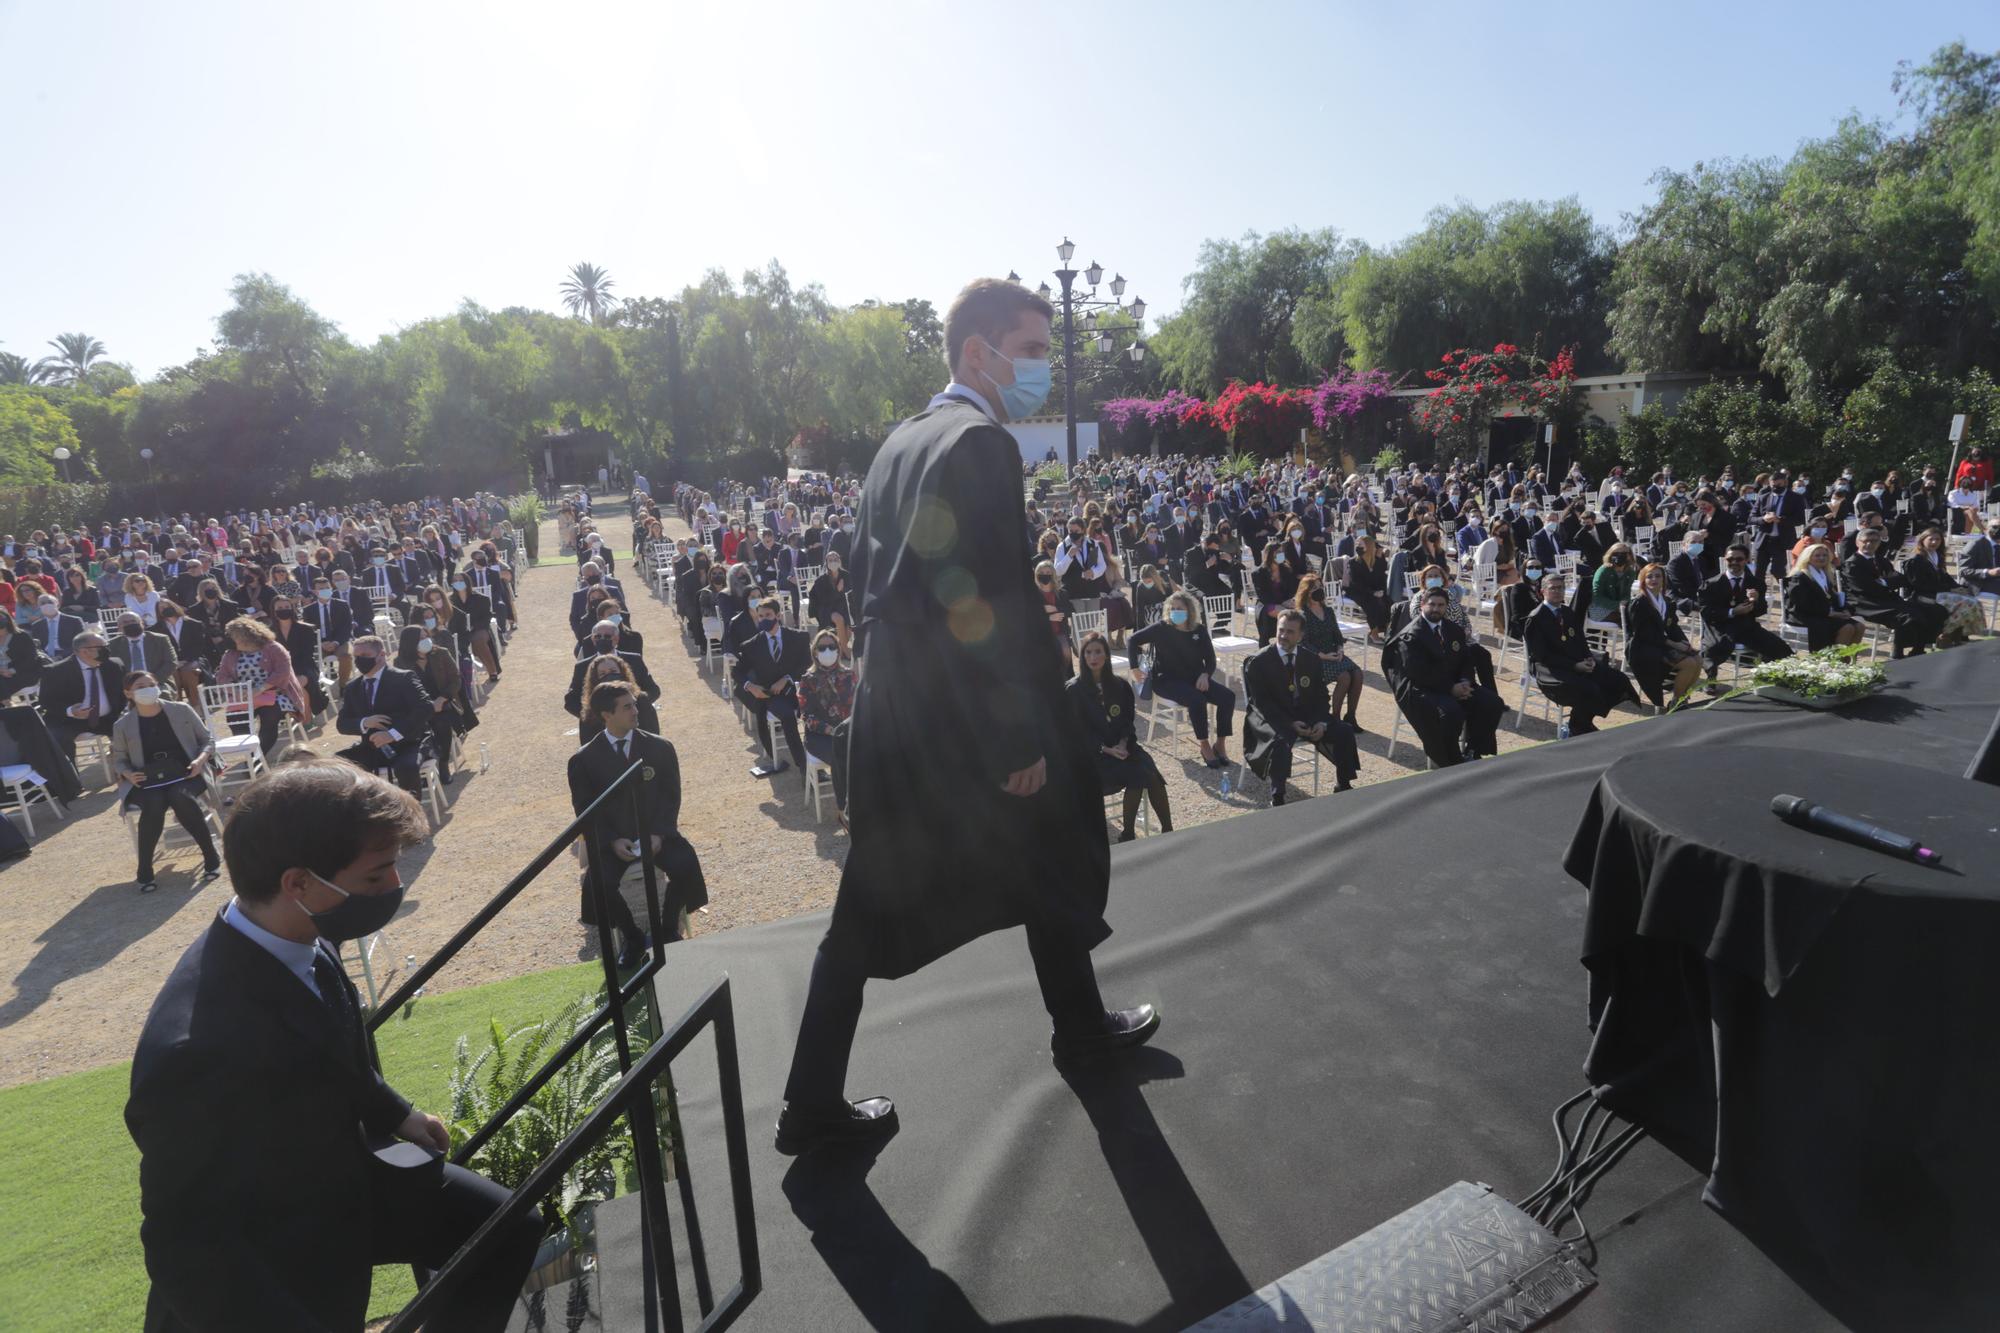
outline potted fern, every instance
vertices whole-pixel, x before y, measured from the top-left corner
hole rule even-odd
[[[508,502],[508,517],[520,533],[524,548],[531,565],[537,561],[539,526],[543,517],[543,508],[540,498],[531,491],[512,497]]]
[[[466,1164],[509,1190],[516,1189],[596,1109],[621,1078],[612,1033],[603,1030],[483,1144]],[[552,1054],[570,1040],[599,1006],[599,997],[582,993],[547,1018],[507,1031],[495,1020],[475,1052],[470,1035],[459,1037],[448,1087],[448,1110],[454,1138],[467,1138],[501,1109]],[[598,1143],[567,1172],[556,1194],[542,1204],[552,1230],[538,1254],[524,1290],[535,1291],[572,1279],[590,1265],[594,1203],[616,1195],[621,1168],[631,1162],[630,1140],[622,1133],[612,1133]]]

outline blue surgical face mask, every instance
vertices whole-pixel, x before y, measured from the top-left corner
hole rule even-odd
[[[1524,576],[1530,583],[1540,581],[1544,575],[1544,570],[1539,567],[1530,566],[1524,571]]]
[[[1184,625],[1188,622],[1189,614],[1184,608],[1176,608],[1169,612],[1169,621],[1176,626]]]
[[[1699,555],[1704,549],[1705,544],[1700,542],[1690,542],[1685,544],[1684,549],[1689,555]]]
[[[1016,421],[1032,416],[1046,401],[1052,387],[1052,372],[1048,359],[1006,358],[989,342],[982,340],[995,356],[1008,361],[1013,370],[1014,382],[1003,386],[989,375],[985,377],[999,394],[1008,417]]]
[[[1443,579],[1436,577],[1426,578],[1424,586],[1427,588],[1435,588],[1442,587],[1443,583]]]

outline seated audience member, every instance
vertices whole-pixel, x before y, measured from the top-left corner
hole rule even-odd
[[[582,815],[635,761],[643,765],[638,776],[648,844],[640,844],[642,830],[629,801],[615,798],[599,809],[589,832],[596,866],[606,878],[601,888],[622,938],[619,962],[628,967],[639,963],[650,944],[620,886],[626,871],[648,853],[654,869],[668,879],[661,896],[662,929],[668,941],[681,939],[680,914],[700,908],[709,901],[698,856],[677,827],[682,795],[676,748],[659,735],[638,730],[637,694],[627,682],[612,681],[594,685],[589,706],[603,721],[603,731],[569,758],[567,769],[573,812]]]
[[[1985,616],[1976,599],[1978,590],[1947,573],[1943,530],[1933,527],[1918,533],[1916,549],[1904,563],[1901,571],[1906,592],[1914,603],[1938,607],[1945,618],[1937,641],[1942,644],[1958,644],[1986,631]]]
[[[1421,613],[1392,640],[1393,657],[1385,658],[1385,671],[1392,669],[1402,678],[1396,699],[1419,736],[1434,766],[1444,767],[1497,753],[1497,724],[1506,709],[1496,691],[1479,683],[1477,668],[1467,648],[1467,631],[1447,620],[1448,597],[1442,588],[1424,590]]]
[[[564,701],[565,710],[580,718],[587,700],[585,680],[592,662],[599,657],[613,656],[626,665],[629,677],[644,700],[651,702],[660,698],[660,689],[642,657],[618,650],[618,627],[607,621],[597,623],[586,642],[592,653],[576,663]]]
[[[0,703],[7,701],[15,692],[38,684],[47,661],[33,638],[19,630],[12,615],[0,609]]]
[[[1895,569],[1882,549],[1883,536],[1879,529],[1865,527],[1859,531],[1856,552],[1842,564],[1843,579],[1856,611],[1869,621],[1893,628],[1893,660],[1934,646],[1945,625],[1947,614],[1938,603],[1906,596],[1905,577]]]
[[[476,724],[466,695],[459,662],[449,649],[418,626],[406,626],[401,632],[394,666],[417,676],[430,696],[430,738],[441,782],[450,784],[455,776],[450,764],[454,739]]]
[[[107,654],[118,661],[125,671],[128,681],[133,672],[142,671],[154,675],[156,680],[173,680],[178,664],[171,639],[162,631],[146,629],[136,612],[128,609],[119,615],[118,633],[107,642]]]
[[[1134,632],[1127,641],[1135,664],[1142,650],[1152,651],[1151,669],[1132,669],[1133,684],[1147,683],[1152,693],[1186,709],[1202,758],[1211,770],[1228,767],[1227,743],[1233,732],[1235,696],[1227,686],[1215,678],[1216,660],[1212,640],[1203,627],[1200,600],[1184,590],[1169,596],[1162,620]],[[1216,740],[1210,744],[1208,710],[1214,707]]]
[[[1421,614],[1421,603],[1430,590],[1441,589],[1447,594],[1446,619],[1465,631],[1466,651],[1471,657],[1479,683],[1489,689],[1496,689],[1495,665],[1491,654],[1478,640],[1463,605],[1463,589],[1451,581],[1443,565],[1432,565],[1414,572],[1410,581],[1415,587],[1407,603],[1391,607],[1391,632],[1399,632],[1409,619]]]
[[[138,812],[138,892],[155,891],[154,857],[169,809],[203,854],[203,868],[195,888],[219,876],[222,859],[214,843],[200,803],[214,746],[207,726],[191,706],[163,698],[158,680],[150,671],[136,670],[126,676],[124,689],[130,707],[118,717],[111,732],[114,772],[124,785],[123,808]]]
[[[1036,586],[1051,630],[1067,665],[1073,665],[1073,650],[1068,625],[1073,609],[1071,599],[1056,577],[1052,562],[1042,559],[1035,566],[1034,575]]]
[[[825,557],[824,571],[813,583],[808,593],[807,614],[816,627],[834,631],[841,655],[846,656],[850,650],[852,626],[851,622],[850,585],[841,556],[836,552],[828,552]]]
[[[309,704],[301,719],[306,721],[330,708],[330,701],[321,682],[318,657],[318,640],[313,626],[299,618],[296,598],[286,594],[278,594],[271,600],[270,621],[276,642],[286,650],[294,678],[300,683]]]
[[[1984,535],[1976,538],[1966,547],[1958,563],[1959,575],[1964,583],[1979,593],[2000,595],[2000,519],[1990,519],[1987,524]]]
[[[260,748],[267,760],[273,751],[285,713],[309,718],[307,697],[293,670],[290,653],[263,623],[244,615],[230,622],[225,631],[230,647],[222,656],[215,671],[217,684],[247,684],[250,688]],[[230,726],[239,734],[247,733],[250,724],[243,718],[233,717]]]
[[[1357,718],[1358,703],[1365,677],[1359,662],[1345,653],[1345,637],[1338,624],[1337,617],[1328,605],[1325,584],[1319,575],[1309,574],[1301,579],[1295,605],[1304,617],[1304,649],[1318,659],[1325,674],[1329,692],[1329,715],[1342,721],[1357,732],[1361,731]]]
[[[207,679],[206,659],[209,646],[202,627],[188,616],[179,604],[169,599],[162,599],[158,611],[158,623],[173,649],[176,663],[171,679],[161,679],[162,686],[171,686],[170,693],[191,704],[199,701],[199,688]]]
[[[341,752],[341,756],[378,775],[388,776],[407,791],[418,791],[421,764],[433,714],[428,693],[416,674],[391,666],[382,638],[369,634],[356,639],[353,648],[356,676],[344,692],[335,728],[342,734],[361,737],[361,742]]]
[[[1719,664],[1735,652],[1748,652],[1764,662],[1789,656],[1792,650],[1775,634],[1760,624],[1767,606],[1764,586],[1751,567],[1751,553],[1745,544],[1732,545],[1724,555],[1722,572],[1703,586],[1701,601],[1702,620],[1708,626],[1712,642],[1706,653],[1709,679],[1714,679]]]
[[[1663,567],[1651,563],[1642,569],[1636,581],[1636,594],[1624,614],[1626,661],[1640,689],[1657,709],[1664,706],[1663,688],[1670,682],[1676,704],[1692,690],[1702,675],[1701,656],[1688,641],[1670,592]]]
[[[501,678],[501,669],[494,639],[494,606],[488,597],[473,590],[462,574],[453,578],[447,603],[454,611],[463,613],[470,623],[469,651],[482,665],[486,673],[485,685],[492,686]]]
[[[69,656],[76,636],[86,628],[86,623],[80,617],[63,612],[54,594],[43,593],[36,597],[23,599],[19,606],[24,613],[32,607],[37,617],[29,621],[24,615],[23,631],[35,640],[40,651],[51,662],[57,662]]]
[[[337,660],[337,687],[343,690],[353,670],[349,645],[355,632],[351,602],[335,597],[333,584],[328,577],[315,577],[313,585],[313,600],[306,613],[308,623],[318,632],[323,650],[333,652]]]
[[[848,722],[853,712],[856,681],[855,672],[840,661],[840,640],[836,630],[824,627],[813,636],[814,664],[798,682],[805,753],[830,765],[836,806],[845,827]]]
[[[608,597],[597,604],[600,622],[610,624],[617,629],[615,651],[644,658],[644,636],[629,626],[629,618],[621,604]],[[595,654],[598,650],[592,638],[587,637],[577,644],[575,651],[576,661]]]
[[[1806,544],[1795,572],[1786,579],[1783,590],[1786,622],[1807,630],[1809,648],[1813,650],[1835,645],[1843,646],[1861,642],[1864,633],[1861,621],[1851,608],[1833,565],[1833,547],[1823,540]]]
[[[1306,571],[1302,558],[1294,564],[1293,546],[1285,542],[1272,541],[1265,544],[1261,564],[1252,571],[1253,596],[1256,606],[1256,625],[1260,644],[1268,644],[1275,635],[1277,613],[1295,602],[1301,577]]]
[[[1279,613],[1275,639],[1244,663],[1244,683],[1246,691],[1245,762],[1269,779],[1273,807],[1285,804],[1295,745],[1307,742],[1335,767],[1337,792],[1349,791],[1359,768],[1354,729],[1333,718],[1329,706],[1328,675],[1314,652],[1304,647],[1306,614],[1288,607]]]
[[[607,578],[601,566],[595,561],[586,561],[578,572],[583,584],[571,595],[570,624],[577,638],[585,637],[598,618],[588,613],[589,595],[594,589],[623,602],[625,594],[618,580]]]
[[[1173,829],[1165,781],[1138,741],[1135,728],[1136,702],[1134,691],[1113,669],[1107,636],[1094,630],[1084,634],[1078,649],[1079,671],[1065,686],[1072,717],[1091,743],[1104,795],[1124,792],[1122,829],[1117,841],[1131,841],[1135,836],[1135,822],[1142,800],[1149,799],[1162,833]]]
[[[1632,589],[1638,575],[1638,568],[1629,546],[1621,542],[1613,545],[1607,550],[1602,564],[1592,575],[1586,620],[1595,622],[1622,624],[1622,617],[1632,597]]]
[[[1551,701],[1570,710],[1567,730],[1569,735],[1588,734],[1597,730],[1596,719],[1606,716],[1622,703],[1638,701],[1629,679],[1602,653],[1593,652],[1566,599],[1568,582],[1560,572],[1545,573],[1540,581],[1541,604],[1527,618],[1522,631],[1529,667],[1538,687]]]
[[[1140,568],[1138,582],[1132,587],[1132,609],[1135,629],[1153,623],[1158,619],[1167,597],[1173,590],[1173,584],[1158,565],[1148,563]]]
[[[387,925],[403,898],[397,856],[427,833],[416,802],[341,763],[288,765],[240,792],[223,843],[235,897],[180,959],[149,1014],[133,1061],[125,1121],[139,1149],[140,1235],[152,1281],[148,1325],[159,1329],[359,1329],[365,1321],[374,1264],[440,1269],[510,1196],[508,1190],[446,1160],[450,1133],[437,1117],[416,1111],[381,1079],[370,1058],[361,1000],[333,949]],[[426,1328],[497,1331],[507,1326],[544,1228],[538,1213],[519,1219],[425,1319]],[[397,1137],[436,1155],[423,1168],[393,1168],[372,1154]]]
[[[1707,550],[1705,529],[1688,532],[1682,550],[1664,566],[1670,596],[1677,602],[1697,600],[1713,568],[1713,560],[1704,558]]]
[[[1390,603],[1387,592],[1388,561],[1383,557],[1378,540],[1370,533],[1363,533],[1357,540],[1355,553],[1344,561],[1344,582],[1340,592],[1359,606],[1368,625],[1370,642],[1378,644],[1385,641],[1389,627]]]
[[[782,625],[780,600],[771,595],[753,606],[754,633],[738,647],[735,697],[753,716],[755,733],[765,761],[753,770],[753,777],[767,777],[786,770],[787,764],[775,756],[767,719],[774,719],[782,731],[793,763],[804,768],[804,750],[798,727],[798,683],[811,663],[805,634]]]
[[[1540,582],[1546,575],[1546,568],[1536,560],[1529,560],[1521,572],[1521,580],[1498,590],[1496,613],[1500,620],[1502,632],[1516,642],[1522,642],[1527,619],[1536,613],[1542,602]]]
[[[41,677],[40,708],[52,738],[66,759],[75,766],[77,737],[87,733],[109,737],[116,718],[125,708],[122,665],[107,655],[105,635],[93,628],[87,628],[74,636],[69,657],[46,668]]]
[[[611,681],[622,681],[633,686],[638,701],[640,729],[658,734],[660,730],[655,704],[639,688],[630,664],[616,653],[588,659],[580,686],[579,745],[586,744],[603,730],[603,720],[590,709],[589,700],[596,685]]]

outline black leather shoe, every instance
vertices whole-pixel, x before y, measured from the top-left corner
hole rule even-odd
[[[776,1126],[775,1148],[781,1155],[796,1156],[829,1146],[873,1143],[885,1140],[897,1133],[899,1122],[893,1102],[887,1097],[873,1097],[823,1110],[810,1110],[787,1104],[782,1110]]]
[[[1145,1044],[1160,1026],[1160,1015],[1150,1003],[1132,1009],[1110,1012],[1105,1015],[1104,1025],[1099,1031],[1082,1034],[1055,1033],[1052,1037],[1052,1050],[1057,1060],[1086,1059],[1103,1055],[1119,1049]]]

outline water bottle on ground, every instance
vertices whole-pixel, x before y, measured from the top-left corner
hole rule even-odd
[[[489,771],[491,762],[489,744],[483,739],[479,746],[479,773],[484,774]]]

